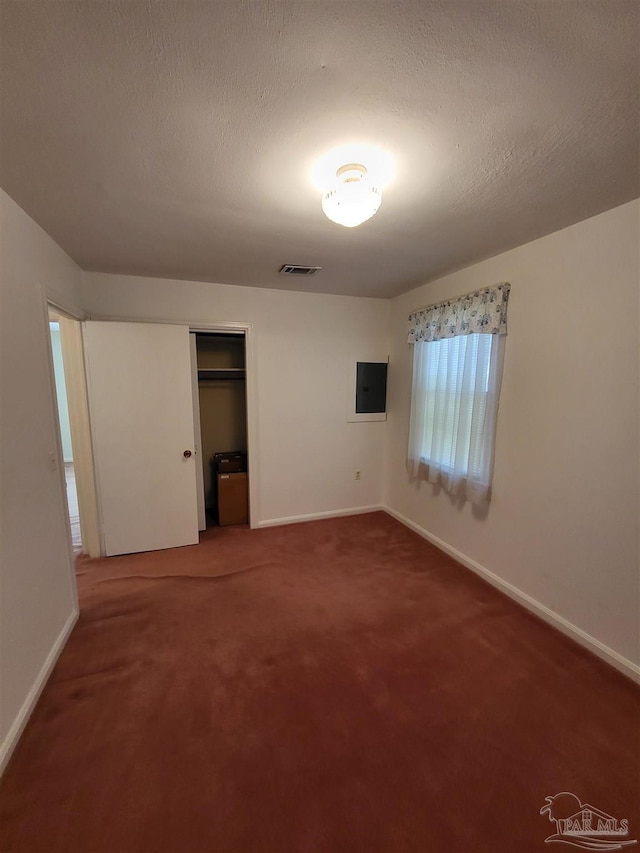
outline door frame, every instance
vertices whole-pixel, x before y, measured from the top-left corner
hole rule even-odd
[[[245,377],[248,473],[249,509],[249,528],[257,528],[260,520],[259,505],[257,440],[258,430],[257,411],[257,385],[255,347],[252,323],[217,322],[219,323],[197,323],[189,324],[189,333],[210,333],[215,332],[235,334],[244,336],[245,349]]]
[[[199,533],[206,531],[206,514],[204,480],[204,463],[202,452],[201,422],[197,358],[197,346],[196,335],[189,331],[191,374],[191,391],[194,427],[194,450],[196,457],[196,478],[198,522]]]
[[[66,511],[69,516],[62,451],[59,415],[57,404],[55,375],[49,330],[50,314],[58,316],[62,322],[61,326],[67,321],[73,323],[73,331],[69,335],[70,327],[63,333],[61,328],[61,341],[74,462],[83,548],[83,552],[93,558],[101,556],[101,548],[97,507],[97,496],[89,414],[82,328],[83,317],[48,298],[43,288],[43,303],[46,321],[50,378],[54,395],[54,409],[58,442],[58,455],[61,480],[64,490]],[[75,559],[70,536],[69,547],[73,563]]]

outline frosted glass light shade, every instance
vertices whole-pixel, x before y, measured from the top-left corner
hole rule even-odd
[[[346,227],[355,227],[369,219],[378,211],[382,198],[381,191],[372,185],[365,179],[347,181],[340,184],[325,194],[322,199],[322,210],[331,221]]]

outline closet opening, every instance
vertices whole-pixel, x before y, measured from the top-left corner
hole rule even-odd
[[[249,495],[247,437],[246,360],[245,332],[191,332],[191,344],[194,394],[194,420],[196,435],[196,451],[200,458],[196,467],[197,479],[200,530],[233,525],[247,525],[249,521]]]

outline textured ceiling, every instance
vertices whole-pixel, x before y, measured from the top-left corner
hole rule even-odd
[[[639,4],[634,0],[406,0],[402,2],[274,2],[267,0],[220,2],[0,0],[0,184],[83,268],[91,270],[356,295],[389,296],[639,196]],[[357,229],[345,229],[326,220],[310,175],[314,161],[334,146],[360,140],[382,146],[395,157],[397,173],[377,216]],[[292,279],[276,274],[283,262],[323,266],[314,278]]]

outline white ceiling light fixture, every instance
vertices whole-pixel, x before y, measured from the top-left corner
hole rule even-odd
[[[370,219],[379,209],[382,199],[381,190],[372,183],[367,173],[366,167],[358,163],[352,163],[341,166],[336,173],[336,185],[323,195],[322,202],[322,208],[325,214],[331,221],[346,227],[355,227]]]

